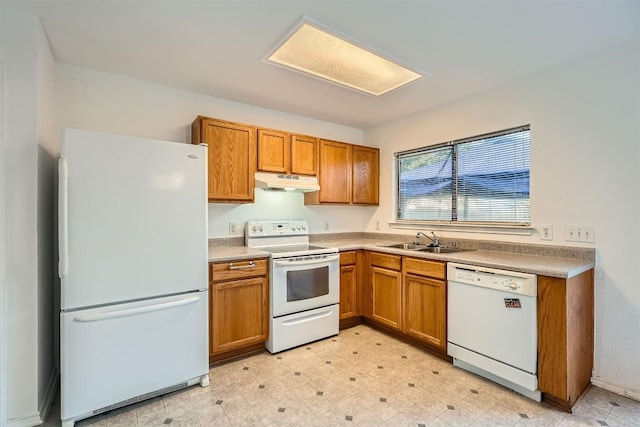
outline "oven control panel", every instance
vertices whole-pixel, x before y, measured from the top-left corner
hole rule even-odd
[[[248,221],[247,224],[246,233],[247,237],[258,237],[281,236],[305,236],[309,234],[308,225],[306,221],[302,220],[289,220],[285,221]]]

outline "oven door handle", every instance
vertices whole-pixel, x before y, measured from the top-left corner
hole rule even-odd
[[[298,261],[293,262],[289,261],[279,260],[274,260],[274,266],[294,266],[303,265],[320,264],[339,260],[339,254],[333,255],[317,259]]]

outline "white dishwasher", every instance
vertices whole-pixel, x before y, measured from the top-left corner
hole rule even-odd
[[[455,365],[489,379],[537,401],[541,401],[541,394],[537,387],[537,282],[536,275],[454,263],[448,263],[448,354],[453,357]]]

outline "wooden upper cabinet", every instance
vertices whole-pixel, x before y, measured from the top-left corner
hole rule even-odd
[[[305,193],[305,204],[318,204],[322,203],[345,204],[379,205],[379,150],[375,148],[355,145],[321,139],[319,149],[319,166],[318,170],[320,191],[316,193]]]
[[[299,135],[291,135],[291,173],[299,175],[310,175],[315,176],[318,172],[318,139],[314,137]]]
[[[291,155],[290,134],[272,130],[258,129],[257,133],[258,141],[258,170],[267,172],[286,173],[290,173]]]
[[[352,177],[351,173],[352,151],[352,145],[334,141],[325,140],[321,139],[319,147],[319,179],[320,191],[311,193],[305,193],[305,203],[315,204],[320,203],[334,203],[349,204],[351,200],[351,185]]]
[[[192,144],[206,143],[208,147],[208,200],[214,202],[231,202],[235,203],[254,202],[254,177],[256,169],[256,132],[254,127],[198,116],[192,125]]]
[[[257,133],[258,143],[258,170],[268,172],[301,175],[316,175],[318,166],[318,139],[313,137],[301,135],[292,135],[288,133],[274,130],[258,129]]]
[[[378,187],[379,181],[379,150],[375,148],[353,145],[352,150],[353,175],[352,182],[352,204],[364,204],[379,205],[379,191]]]
[[[379,149],[355,145],[269,129],[257,129],[253,126],[198,116],[192,125],[192,144],[208,143],[208,198],[210,202],[248,203],[254,202],[255,174],[257,170],[271,173],[318,176],[320,191],[304,193],[305,204],[344,204],[379,205]]]

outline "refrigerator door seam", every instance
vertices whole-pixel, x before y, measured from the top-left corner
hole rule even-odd
[[[68,169],[66,160],[62,157],[59,161],[59,180],[60,184],[59,193],[59,210],[60,214],[59,225],[59,244],[60,248],[59,261],[59,276],[62,280],[66,274],[68,269]]]
[[[82,322],[91,322],[123,317],[141,314],[154,311],[164,310],[197,302],[201,298],[197,297],[193,297],[165,303],[155,304],[147,306],[133,308],[129,309],[117,310],[75,317],[73,321]]]

